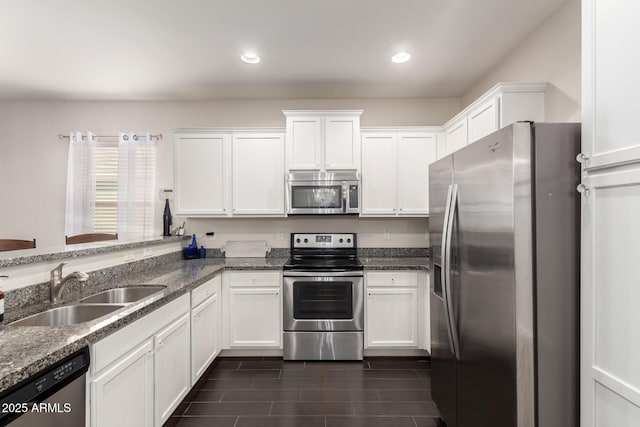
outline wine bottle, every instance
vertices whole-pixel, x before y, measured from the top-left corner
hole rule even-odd
[[[163,216],[163,236],[170,236],[171,234],[172,218],[170,209],[169,200],[167,197],[165,200],[165,204]]]

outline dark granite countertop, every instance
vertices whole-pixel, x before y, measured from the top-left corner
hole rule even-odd
[[[0,254],[0,268],[4,268],[9,267],[47,261],[52,261],[73,258],[82,256],[100,254],[141,247],[147,247],[157,245],[183,241],[189,239],[189,236],[172,236],[168,237],[162,237],[152,238],[140,241],[109,241],[51,247],[29,249],[25,250],[6,251]]]
[[[366,271],[377,270],[430,270],[430,259],[426,257],[359,257],[359,259],[363,265]]]
[[[225,270],[281,270],[288,258],[207,258],[185,261],[175,261],[138,273],[132,273],[120,278],[89,287],[73,300],[64,301],[62,305],[77,303],[79,299],[109,288],[138,285],[163,285],[167,288],[152,297],[126,306],[105,317],[92,321],[70,326],[46,327],[7,326],[6,323],[51,308],[51,303],[43,303],[8,311],[5,315],[5,325],[0,325],[0,392],[49,366],[87,345],[98,341],[115,331],[188,292]],[[361,257],[365,270],[429,270],[429,257]]]
[[[96,342],[117,330],[199,286],[224,270],[281,270],[286,258],[238,258],[234,259],[208,258],[185,261],[176,261],[151,270],[127,275],[124,279],[102,283],[98,286],[88,288],[73,301],[64,301],[63,305],[76,303],[78,299],[110,288],[135,285],[165,285],[166,289],[149,298],[126,306],[105,317],[76,325],[53,327],[0,326],[0,392],[49,366],[87,345]],[[5,323],[51,308],[50,302],[6,312]]]

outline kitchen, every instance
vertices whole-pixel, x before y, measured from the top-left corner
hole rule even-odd
[[[610,25],[608,19],[623,20],[624,14],[610,15],[609,9],[592,11],[592,2],[544,2],[535,11],[510,9],[515,19],[499,30],[486,30],[507,5],[496,1],[492,6],[466,4],[469,14],[456,15],[471,34],[483,33],[487,38],[484,49],[476,46],[456,51],[469,44],[470,36],[446,38],[449,52],[428,53],[416,47],[406,64],[392,64],[389,58],[399,41],[376,39],[376,31],[363,37],[362,46],[389,46],[375,84],[289,84],[296,76],[274,76],[267,49],[261,50],[262,62],[251,69],[236,58],[235,49],[260,48],[256,33],[250,41],[258,46],[234,46],[234,53],[214,44],[209,50],[229,56],[230,74],[221,84],[190,71],[190,78],[200,79],[208,89],[203,91],[163,72],[189,58],[171,58],[159,45],[177,48],[182,40],[172,31],[151,31],[164,25],[175,30],[179,12],[157,18],[165,19],[145,24],[137,24],[135,16],[144,16],[145,10],[134,10],[127,17],[115,14],[113,10],[95,10],[99,17],[105,18],[108,30],[102,30],[117,42],[127,27],[159,36],[141,47],[153,53],[146,58],[155,69],[143,68],[129,50],[124,64],[102,45],[72,43],[64,36],[93,30],[87,23],[63,20],[66,9],[50,6],[38,16],[27,8],[12,10],[14,18],[4,26],[9,41],[21,22],[36,22],[45,36],[38,40],[24,39],[24,50],[34,52],[3,80],[0,122],[5,135],[2,145],[0,175],[5,183],[1,238],[37,239],[37,249],[49,254],[61,247],[65,234],[66,167],[69,141],[57,139],[72,130],[113,135],[120,131],[149,131],[164,138],[156,143],[155,191],[174,188],[173,136],[176,129],[285,127],[283,110],[363,110],[359,126],[374,133],[378,127],[442,126],[499,82],[548,82],[544,93],[544,121],[582,123],[590,127],[600,117],[628,134],[602,127],[605,142],[582,151],[592,156],[584,183],[593,187],[592,194],[616,185],[597,172],[611,165],[620,173],[632,171],[633,151],[615,152],[616,147],[626,148],[630,127],[611,114],[619,114],[622,104],[626,109],[621,118],[636,107],[625,99],[619,88],[622,85],[633,92],[636,83],[625,72],[617,85],[605,72],[600,77],[606,93],[620,99],[608,98],[585,83],[594,79],[589,64],[625,63],[626,71],[633,65],[632,59],[605,56],[613,54],[606,49],[595,59],[589,53],[589,39],[580,34],[582,22],[591,23],[591,12],[605,20],[597,25]],[[316,232],[357,233],[358,249],[409,248],[409,255],[422,255],[429,246],[428,220],[423,217],[334,217],[197,218],[179,215],[172,200],[175,224],[186,223],[187,234],[196,233],[199,244],[210,250],[220,249],[228,241],[264,239],[271,248],[286,251],[291,246],[290,234]],[[636,350],[622,334],[606,334],[610,348],[626,348],[613,354],[608,350],[592,369],[584,346],[597,345],[583,338],[582,384],[592,381],[599,386],[582,399],[610,404],[596,415],[585,408],[597,405],[582,405],[582,425],[623,425],[626,409],[631,421],[639,404],[634,394],[634,368],[623,368],[625,362],[617,354],[632,356]],[[133,261],[150,262],[157,257],[180,253],[184,242],[177,240],[150,246],[131,246],[112,253],[101,247],[87,257],[45,259],[37,263],[0,269],[0,273],[11,276],[3,280],[1,289],[6,292],[49,281],[49,272],[63,260],[65,274],[75,270],[90,272]],[[618,239],[625,237],[612,224],[603,236],[603,228],[583,223],[583,245],[598,230],[599,246],[583,247],[583,264],[626,262],[625,259],[609,260],[607,253],[618,253]],[[344,16],[337,17],[328,10],[315,12],[314,18],[340,23],[335,26],[350,35],[352,21],[369,15],[372,24],[394,14],[381,7],[344,8]],[[583,337],[591,336],[588,328],[609,331],[623,320],[613,315],[612,305],[598,306],[600,318],[583,311]],[[247,28],[260,28],[260,17],[272,18],[267,27],[307,14],[292,7],[285,14],[274,16],[255,3],[256,13],[245,16]],[[413,29],[419,37],[427,37],[416,29],[422,26],[441,30],[438,22],[424,14],[406,12],[398,15],[407,20],[393,28]],[[74,67],[84,68],[95,80],[87,83],[65,81],[62,58],[75,59]],[[616,264],[617,304],[634,298],[631,290],[623,286],[625,276],[618,273],[633,264]],[[441,76],[441,84],[431,87],[415,76],[443,66],[455,84]],[[153,228],[157,237],[160,233],[164,201],[155,196]],[[614,225],[625,199],[611,200],[614,211],[597,211]],[[45,83],[29,82],[28,74],[47,67]],[[596,283],[600,277],[583,270],[583,290]],[[327,40],[310,39],[311,52],[324,52]],[[322,73],[310,68],[298,70],[306,81]],[[291,39],[278,38],[270,43],[281,43],[292,52]],[[629,311],[618,311],[632,325],[636,315]],[[633,253],[633,242],[625,244],[625,253]],[[60,46],[72,45],[78,49],[62,52]],[[590,25],[582,24],[582,31],[592,35]],[[594,113],[595,93],[601,108]],[[633,11],[636,6],[624,3],[624,9]],[[343,56],[333,62],[351,63]],[[625,188],[633,188],[633,181],[626,181]],[[417,423],[430,416],[416,416]],[[410,30],[402,37],[412,40]],[[91,65],[82,58],[95,58]],[[609,271],[610,263],[598,271]],[[91,56],[94,50],[105,57]]]

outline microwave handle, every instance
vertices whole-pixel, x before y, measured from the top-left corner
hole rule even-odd
[[[347,183],[343,183],[342,188],[342,196],[343,212],[346,213],[347,213],[348,196],[348,185]]]

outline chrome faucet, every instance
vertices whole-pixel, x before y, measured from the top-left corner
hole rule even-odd
[[[80,282],[86,282],[90,276],[87,273],[78,271],[72,273],[62,278],[62,268],[67,263],[60,263],[60,265],[51,271],[50,288],[50,300],[55,303],[59,301],[63,290],[68,282],[70,280],[74,279]]]

